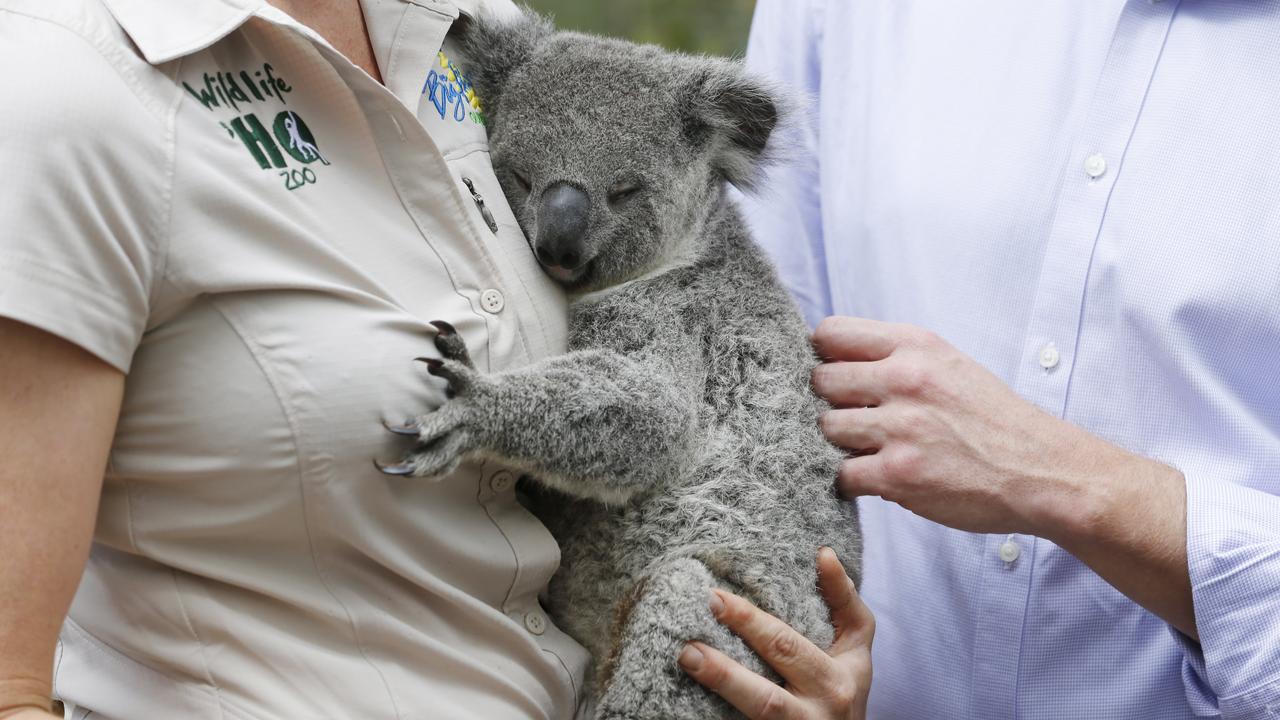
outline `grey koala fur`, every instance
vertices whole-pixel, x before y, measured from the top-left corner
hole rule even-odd
[[[666,52],[653,47],[555,30],[529,11],[521,19],[470,21],[460,32],[462,67],[483,102],[495,171],[535,252],[556,218],[546,190],[567,185],[569,194],[590,203],[573,251],[581,266],[548,269],[571,292],[570,351],[523,369],[487,375],[474,370],[460,336],[444,321],[435,340],[444,360],[428,360],[431,373],[447,379],[453,400],[398,431],[416,436],[418,446],[395,471],[438,478],[469,458],[497,458],[537,480],[526,500],[562,544],[562,564],[544,599],[556,622],[591,651],[596,661],[591,684],[598,718],[706,718],[735,716],[733,708],[686,677],[675,660],[687,640],[705,640],[753,670],[769,674],[756,655],[714,619],[707,604],[712,586],[740,594],[826,648],[833,636],[828,611],[817,589],[815,559],[819,546],[832,546],[856,582],[860,574],[860,537],[854,504],[839,499],[832,486],[842,454],[827,443],[816,425],[824,406],[808,385],[815,359],[803,321],[726,194],[726,182],[749,189],[780,113],[776,93],[732,62]]]

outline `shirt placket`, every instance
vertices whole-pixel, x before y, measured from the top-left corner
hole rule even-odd
[[[394,133],[393,145],[407,145],[406,152],[384,152],[384,159],[403,198],[415,194],[417,185],[397,181],[414,173],[438,171],[436,177],[447,178],[462,212],[460,225],[474,234],[469,250],[474,256],[460,259],[470,272],[454,276],[464,283],[457,289],[473,297],[473,304],[492,317],[486,324],[492,345],[498,332],[515,332],[512,322],[499,322],[505,303],[504,295],[497,287],[502,276],[499,266],[501,259],[488,254],[485,233],[495,232],[471,181],[455,172],[437,149],[419,119],[404,110],[415,112],[421,100],[422,74],[435,63],[436,53],[459,11],[442,3],[423,0],[408,6],[390,55],[387,84],[405,107],[387,107],[384,114]],[[545,548],[550,541],[544,528],[515,503],[517,475],[497,462],[484,462],[480,467],[477,500],[506,539],[515,560],[515,573],[500,609],[544,648],[563,651],[567,638],[553,628],[537,598],[544,582],[544,562],[533,562],[525,555],[532,548]],[[490,355],[490,370],[496,371],[513,364],[515,358]],[[444,201],[440,196],[416,198],[405,201],[411,213],[423,203]],[[419,223],[425,236],[430,232]]]
[[[458,178],[431,135],[412,112],[419,99],[420,78],[416,73],[429,66],[435,52],[423,53],[413,48],[434,42],[437,48],[458,16],[457,10],[434,0],[409,3],[400,27],[412,29],[416,37],[406,38],[399,31],[390,58],[385,87],[371,79],[309,29],[297,25],[296,29],[308,38],[351,88],[366,118],[390,180],[420,236],[429,243],[449,274],[455,289],[485,321],[488,351],[473,358],[484,371],[503,370],[521,360],[528,360],[513,340],[519,330],[514,322],[500,322],[507,300],[499,288],[508,285],[499,260],[479,231],[490,232],[462,180]],[[513,348],[513,352],[495,355],[493,347]]]
[[[514,321],[501,321],[505,300],[496,288],[504,283],[499,259],[490,254],[483,233],[491,232],[462,179],[454,180],[455,174],[431,136],[412,111],[419,100],[421,79],[411,73],[431,66],[436,51],[424,52],[421,47],[438,48],[458,14],[456,8],[436,0],[417,0],[409,4],[389,57],[385,89],[363,74],[318,37],[311,37],[317,48],[345,79],[360,103],[393,186],[422,237],[430,243],[447,268],[457,291],[485,316],[490,350],[496,345],[512,347],[509,336],[519,331]],[[507,541],[515,560],[515,571],[500,610],[528,633],[535,643],[555,657],[565,671],[565,683],[576,698],[581,683],[569,666],[581,652],[571,639],[552,625],[537,599],[545,578],[545,556],[537,563],[526,555],[553,542],[544,527],[515,502],[516,474],[495,462],[484,462],[477,468],[477,500]],[[518,363],[514,352],[475,358],[480,367],[495,372]],[[446,233],[457,234],[457,241],[441,243],[432,241]],[[440,182],[421,182],[422,177],[439,178]]]
[[[1105,219],[1108,204],[1161,53],[1179,0],[1129,0],[1120,15],[1112,42],[1087,113],[1076,136],[1056,202],[1055,218],[1050,232],[1014,388],[1027,399],[1056,416],[1065,416],[1090,268],[1096,243]],[[1052,545],[1031,535],[988,536],[984,544],[973,668],[973,705],[968,716],[996,719],[1017,717],[1017,689],[1027,607],[1033,585],[1036,555],[1052,551]]]

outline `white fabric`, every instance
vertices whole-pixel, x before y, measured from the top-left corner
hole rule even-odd
[[[57,695],[96,718],[563,718],[573,714],[586,652],[552,626],[535,635],[525,625],[559,559],[552,537],[516,502],[509,482],[490,487],[499,466],[469,465],[440,482],[383,476],[371,461],[393,461],[408,447],[381,427],[439,406],[444,390],[412,358],[433,353],[427,321],[443,318],[460,328],[480,366],[496,372],[564,350],[565,300],[537,266],[492,174],[478,119],[424,128],[413,112],[457,8],[445,2],[368,2],[372,39],[393,95],[285,15],[258,3],[111,1],[109,11],[93,0],[0,0],[0,163],[7,179],[0,197],[0,314],[66,337],[128,373],[126,396],[106,476],[92,555],[63,633],[55,682]],[[499,227],[491,232],[462,179],[481,192]],[[481,306],[489,290],[504,298],[496,313]]]

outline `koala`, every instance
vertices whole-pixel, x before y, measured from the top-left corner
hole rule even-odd
[[[524,499],[562,545],[562,563],[543,600],[554,620],[595,657],[589,686],[597,718],[735,718],[729,705],[689,679],[676,662],[686,641],[701,640],[777,680],[745,643],[716,622],[707,605],[712,587],[742,595],[825,648],[834,638],[829,613],[816,587],[816,554],[821,545],[833,547],[856,583],[860,577],[860,536],[855,505],[839,498],[833,486],[842,454],[824,440],[817,423],[825,404],[810,390],[810,373],[817,363],[804,321],[730,200],[728,185],[750,191],[781,113],[775,91],[733,62],[669,52],[649,46],[557,30],[529,11],[513,21],[479,17],[460,28],[462,64],[485,109],[493,163],[503,189],[542,267],[570,293],[569,352],[521,369],[485,375],[474,368],[459,334],[445,321],[434,322],[440,359],[427,360],[430,373],[447,381],[450,401],[395,431],[416,438],[416,448],[388,472],[439,478],[468,458],[496,458],[525,472]]]

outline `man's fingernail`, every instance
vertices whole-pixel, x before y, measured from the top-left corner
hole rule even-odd
[[[714,616],[718,618],[723,612],[725,608],[725,604],[723,600],[717,592],[712,591],[709,606]]]
[[[685,646],[680,655],[678,660],[680,665],[686,669],[691,671],[695,671],[701,668],[704,660],[704,655],[699,649],[690,644]]]

